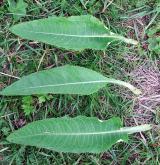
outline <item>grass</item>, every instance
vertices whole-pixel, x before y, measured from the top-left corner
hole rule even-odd
[[[43,1],[44,0],[34,1],[28,0],[27,16],[20,19],[18,22],[28,21],[55,15],[64,16],[88,14],[92,14],[104,22],[112,31],[138,40],[141,44],[137,47],[126,45],[122,43],[115,43],[109,46],[105,52],[100,51],[86,50],[82,52],[76,52],[68,51],[44,44],[26,40],[22,40],[9,32],[9,27],[16,23],[7,9],[8,5],[6,1],[0,3],[0,71],[8,75],[0,75],[0,88],[6,87],[17,79],[9,76],[21,77],[37,71],[67,64],[77,65],[86,67],[102,73],[107,76],[131,82],[136,85],[135,80],[130,74],[133,70],[147,62],[153,66],[157,65],[159,69],[159,55],[143,47],[147,42],[141,34],[144,31],[142,27],[146,27],[152,19],[150,27],[156,24],[160,19],[158,15],[155,19],[155,11],[158,1],[150,0],[125,0],[121,1],[117,0],[108,2],[103,0],[75,1],[71,0]],[[39,102],[41,96],[33,97],[31,102],[34,112],[25,117],[22,105],[24,105],[23,97],[4,97],[0,96],[0,164],[28,164],[26,165],[35,164],[39,165],[44,164],[92,164],[98,165],[103,164],[133,164],[137,165],[141,164],[156,165],[160,164],[160,146],[159,142],[160,138],[159,128],[155,127],[151,132],[131,136],[128,144],[122,143],[114,145],[112,149],[104,153],[98,154],[76,154],[58,153],[53,151],[31,147],[26,147],[8,143],[5,139],[11,132],[30,122],[45,118],[58,117],[67,115],[72,116],[82,115],[91,116],[96,116],[102,119],[107,119],[113,116],[120,116],[126,125],[135,118],[133,111],[137,105],[137,98],[124,88],[120,88],[112,85],[109,85],[97,93],[90,96],[82,96],[54,95],[49,99],[42,103]],[[160,123],[160,109],[157,107],[153,109],[155,113],[151,113],[153,117],[147,122],[157,125]],[[136,121],[132,121],[131,125],[136,125]],[[147,21],[142,20],[147,16]],[[143,113],[139,117],[144,118]]]

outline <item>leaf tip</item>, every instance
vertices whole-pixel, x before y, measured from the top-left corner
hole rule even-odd
[[[2,95],[3,97],[4,93],[3,91],[4,90],[0,91],[0,95]]]
[[[13,141],[12,134],[12,132],[6,139],[7,141],[12,142]]]
[[[1,91],[0,92],[1,97],[2,96],[6,96],[7,95],[6,88],[4,89]]]
[[[11,26],[9,29],[10,32],[14,33],[14,26]]]

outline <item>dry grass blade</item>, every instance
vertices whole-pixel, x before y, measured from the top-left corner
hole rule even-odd
[[[135,117],[138,124],[141,123],[151,123],[153,118],[153,113],[154,115],[156,113],[156,109],[160,106],[160,73],[158,67],[155,66],[157,65],[145,64],[144,64],[133,71],[131,74],[135,82],[139,88],[142,92],[142,94],[138,99],[135,104],[133,113]]]

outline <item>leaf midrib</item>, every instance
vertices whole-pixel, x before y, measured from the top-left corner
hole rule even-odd
[[[112,134],[124,133],[129,134],[137,132],[146,131],[151,129],[151,125],[147,124],[144,125],[143,125],[132,127],[126,127],[115,130],[109,131],[93,132],[74,132],[64,133],[50,132],[46,131],[42,133],[31,135],[26,136],[14,137],[14,139],[29,138],[29,137],[42,136],[47,136],[45,135],[52,136],[86,136],[91,135],[89,136],[97,135]]]
[[[26,30],[24,31],[27,32],[38,34],[53,35],[61,36],[70,37],[86,38],[108,38],[106,37],[111,38],[115,38],[120,39],[123,37],[116,35],[114,35],[114,33],[109,34],[111,35],[106,34],[102,34],[92,35],[86,35],[82,34],[84,35],[70,34],[60,33],[56,33],[50,32],[52,33],[46,32],[39,32]]]
[[[130,89],[132,92],[137,93],[133,91],[135,90],[135,87],[128,83],[124,82],[123,81],[110,78],[106,78],[102,80],[92,81],[83,81],[70,83],[56,84],[52,84],[37,86],[30,87],[24,88],[19,88],[13,91],[17,91],[17,92],[21,90],[32,89],[42,88],[53,87],[67,86],[72,85],[81,85],[86,84],[90,84],[94,83],[92,84],[105,83],[111,83],[121,85],[126,87]]]
[[[84,82],[86,81],[78,82],[69,83],[57,84],[52,84],[40,86],[31,87],[27,87],[31,89],[35,88],[39,88],[52,87],[66,86],[69,85],[77,85],[86,84],[90,84],[94,83],[92,84],[101,83],[105,83],[108,81],[106,80],[101,80],[97,81],[88,81]]]
[[[101,80],[97,81],[90,81],[86,82],[88,81],[84,82],[80,82],[72,83],[56,84],[52,84],[46,85],[36,86],[24,88],[19,88],[13,91],[17,91],[17,92],[22,90],[35,89],[43,88],[52,87],[59,87],[64,86],[77,85],[90,84],[95,83],[93,84],[102,83],[110,82],[107,80]]]
[[[49,132],[47,131],[45,132],[32,135],[22,136],[18,137],[14,137],[14,139],[29,138],[37,136],[86,136],[91,135],[89,136],[100,135],[108,134],[119,133],[124,133],[126,132],[127,134],[127,131],[123,132],[122,130],[113,130],[115,131],[110,131],[96,132],[78,132],[78,133],[76,132],[72,133],[74,132],[70,133],[61,133]]]

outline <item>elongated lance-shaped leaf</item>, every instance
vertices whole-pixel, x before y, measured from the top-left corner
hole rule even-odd
[[[50,17],[45,19],[41,19],[27,22],[18,24],[10,28],[11,32],[23,38],[31,40],[35,40],[67,49],[78,50],[82,50],[87,48],[92,49],[100,50],[104,50],[108,44],[116,40],[124,41],[124,42],[133,44],[137,44],[137,41],[132,40],[113,33],[101,22],[96,18],[90,15],[86,15],[84,16],[74,16],[66,18],[64,17]]]
[[[119,141],[123,141],[128,142],[128,134],[136,132],[145,131],[151,129],[151,125],[141,125],[141,126],[121,128],[122,124],[120,118],[115,117],[110,119],[106,121],[101,121],[96,118],[92,117],[87,117],[79,116],[75,118],[63,117],[64,118],[47,119],[39,121],[34,122],[20,129],[9,135],[7,139],[8,141],[19,144],[34,146],[51,149],[57,151],[64,152],[81,153],[86,152],[97,153],[105,151],[111,147],[114,144]]]
[[[140,94],[140,91],[136,88],[131,85],[131,84],[118,80],[107,78],[100,74],[92,70],[86,68],[75,66],[65,65],[67,66],[60,67],[31,74],[31,75],[24,77],[3,90],[0,94],[3,95],[23,95],[44,94],[50,93],[59,94],[73,94],[88,95],[93,93],[97,91],[108,83],[112,83],[124,86],[128,88],[133,92],[136,94]]]

